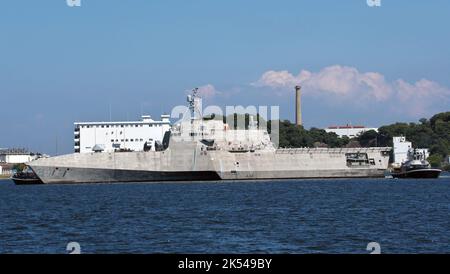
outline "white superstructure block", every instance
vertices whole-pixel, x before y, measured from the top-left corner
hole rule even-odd
[[[394,159],[394,163],[398,163],[400,164],[408,160],[408,152],[412,147],[412,143],[408,141],[407,142],[405,137],[393,137],[393,145]]]

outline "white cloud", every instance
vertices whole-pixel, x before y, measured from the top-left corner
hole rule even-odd
[[[211,84],[207,84],[207,85],[200,86],[198,89],[198,93],[200,96],[201,97],[205,99],[209,99],[221,93]]]
[[[251,85],[258,87],[268,87],[274,89],[277,94],[283,94],[287,91],[291,91],[295,85],[301,85],[305,95],[323,95],[330,100],[349,97],[360,102],[365,102],[369,105],[375,101],[380,103],[393,102],[392,106],[398,103],[401,108],[410,108],[404,111],[416,112],[420,115],[431,111],[433,102],[439,103],[446,102],[450,103],[450,89],[440,85],[437,83],[426,79],[422,79],[414,83],[409,83],[401,79],[392,82],[388,82],[383,75],[377,72],[368,72],[362,73],[353,67],[335,65],[324,68],[318,72],[311,72],[303,69],[297,76],[287,71],[275,71],[271,70],[264,73],[259,80]]]
[[[356,68],[337,65],[327,67],[316,73],[311,72],[303,69],[298,75],[294,75],[287,71],[266,71],[257,82],[253,83],[254,86],[263,87],[270,87],[276,89],[291,89],[296,85],[302,85],[304,91],[309,92],[321,92],[342,95],[346,95],[357,92],[365,91],[372,95],[375,99],[379,100],[386,99],[391,91],[391,87],[386,82],[383,75],[374,72],[360,73]]]
[[[435,82],[426,79],[422,79],[412,84],[407,82],[402,79],[398,79],[393,85],[396,92],[395,97],[397,102],[401,105],[408,106],[403,109],[411,114],[415,113],[423,115],[429,113],[433,113],[433,106],[439,104],[447,104],[450,108],[450,90],[447,88],[442,86]]]

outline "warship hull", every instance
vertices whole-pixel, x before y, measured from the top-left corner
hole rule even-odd
[[[389,153],[390,148],[357,148],[329,149],[321,148],[285,149],[238,153],[220,150],[210,151],[203,150],[197,143],[193,142],[189,144],[171,144],[171,148],[164,151],[133,152],[90,153],[82,154],[78,153],[38,160],[28,163],[42,183],[46,184],[63,183],[99,183],[132,182],[194,181],[245,180],[319,178],[360,178],[383,177],[388,165]],[[368,161],[356,162],[349,161],[348,156],[356,153],[365,154]]]
[[[52,167],[35,167],[34,169],[39,174],[41,179],[36,181],[34,184],[40,184],[44,183],[49,184],[56,183],[60,184],[81,183],[104,183],[127,182],[152,182],[175,181],[209,181],[232,180],[256,180],[279,179],[297,179],[330,178],[380,178],[384,177],[384,170],[367,170],[363,169],[351,171],[335,170],[296,171],[275,171],[242,172],[239,174],[231,173],[218,174],[217,172],[209,171],[175,172],[142,171],[128,170],[116,170],[88,168],[72,168],[65,174],[42,175],[52,173]],[[16,184],[30,184],[25,182],[15,180]]]

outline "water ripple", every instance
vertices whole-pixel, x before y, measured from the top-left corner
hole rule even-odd
[[[41,186],[15,186],[9,181],[0,181],[0,253],[64,253],[68,242],[75,241],[80,243],[83,253],[349,253],[366,253],[367,243],[374,241],[379,242],[384,253],[450,253],[450,178],[425,181],[411,180],[364,179],[342,180],[297,180],[253,183],[247,182],[176,184],[47,185]]]

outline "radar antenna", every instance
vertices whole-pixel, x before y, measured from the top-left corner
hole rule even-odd
[[[200,119],[202,118],[201,111],[201,97],[199,97],[198,92],[198,88],[194,88],[192,91],[192,94],[187,96],[187,100],[189,104],[189,108],[191,112],[191,120]]]

